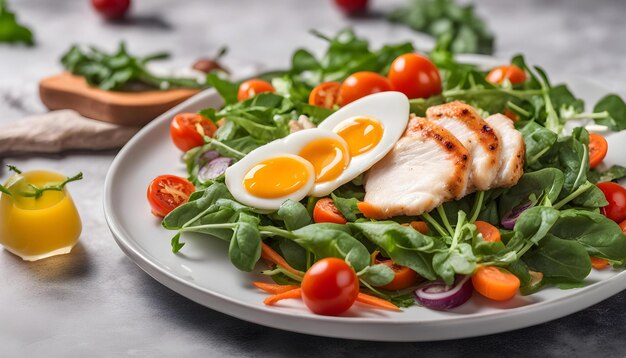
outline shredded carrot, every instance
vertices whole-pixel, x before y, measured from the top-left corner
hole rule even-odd
[[[294,289],[267,297],[263,302],[267,305],[272,305],[283,299],[292,299],[301,298],[301,287],[300,289],[299,287]]]
[[[281,256],[268,245],[262,242],[262,258],[282,267],[286,270],[298,276],[303,276],[304,273],[291,267],[282,256]]]
[[[294,285],[285,285],[273,284],[261,282],[253,282],[253,285],[258,288],[268,293],[275,294],[284,293],[284,292],[292,290],[297,288],[300,286]]]
[[[600,258],[591,256],[591,263],[592,267],[598,270],[602,270],[608,267],[609,263],[607,260]]]
[[[381,210],[375,207],[371,204],[367,202],[358,202],[357,206],[360,212],[367,218],[378,218],[382,216]]]
[[[379,308],[387,309],[394,311],[400,311],[399,307],[392,303],[383,299],[370,295],[363,293],[359,293],[356,299],[356,301]]]

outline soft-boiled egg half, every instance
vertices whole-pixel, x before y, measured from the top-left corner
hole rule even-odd
[[[246,205],[260,209],[275,210],[287,199],[299,201],[308,196],[322,197],[329,194],[340,186],[352,180],[367,170],[389,152],[405,130],[409,116],[409,102],[407,97],[399,92],[383,92],[364,97],[345,106],[327,118],[316,128],[299,131],[255,149],[228,169],[225,174],[226,185],[235,199]]]

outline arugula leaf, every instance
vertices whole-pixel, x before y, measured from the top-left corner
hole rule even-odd
[[[10,10],[5,0],[0,0],[0,43],[4,42],[7,43],[16,43],[21,42],[30,46],[34,45],[34,39],[32,31],[25,26],[17,22],[16,14]]]
[[[436,279],[436,275],[432,265],[432,253],[440,243],[436,244],[433,238],[424,235],[411,228],[403,226],[396,222],[390,221],[380,221],[378,222],[360,222],[347,224],[352,228],[356,229],[362,235],[382,249],[397,264],[408,267],[415,271],[421,276],[432,281]]]
[[[261,237],[258,227],[259,219],[251,215],[242,212],[239,216],[238,223],[233,232],[229,247],[229,257],[232,264],[240,270],[249,272],[253,270],[257,262],[261,256]]]
[[[230,104],[237,103],[237,99],[238,89],[239,88],[238,84],[221,78],[217,73],[208,73],[206,76],[206,83],[215,88],[220,95],[224,100],[225,104]]]
[[[594,121],[598,124],[607,126],[614,131],[620,131],[626,129],[626,105],[623,99],[617,95],[613,94],[609,94],[601,99],[594,107]],[[599,116],[596,114],[602,114]]]

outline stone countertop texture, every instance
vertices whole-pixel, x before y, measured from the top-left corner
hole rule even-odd
[[[106,225],[102,209],[103,180],[116,152],[74,152],[60,155],[5,157],[0,153],[2,164],[10,163],[26,169],[47,168],[70,174],[83,170],[86,179],[70,188],[82,216],[84,228],[80,243],[71,254],[33,263],[27,263],[0,249],[0,357],[213,357],[296,356],[300,357],[357,356],[416,357],[493,356],[626,356],[626,296],[624,292],[576,314],[534,327],[484,337],[433,343],[376,343],[315,337],[277,330],[238,320],[199,305],[164,287],[135,266],[116,245]],[[95,43],[110,50],[123,38],[132,52],[141,54],[168,49],[179,63],[189,63],[196,58],[213,54],[225,43],[231,48],[225,63],[240,73],[254,69],[279,68],[288,65],[293,48],[302,46],[320,50],[324,44],[307,33],[312,27],[328,34],[350,25],[375,44],[411,39],[424,49],[433,43],[428,38],[377,19],[345,20],[329,0],[249,0],[217,1],[133,0],[133,22],[109,25],[99,19],[86,0],[11,0],[10,4],[22,21],[34,28],[38,45],[33,48],[0,45],[0,124],[44,111],[36,96],[36,80],[60,70],[58,58],[73,43]],[[497,57],[507,58],[518,52],[526,54],[530,62],[542,65],[555,79],[574,75],[591,78],[613,91],[626,93],[626,0],[553,0],[547,1],[477,0],[477,7],[497,36]],[[404,1],[373,0],[375,9],[384,10]],[[5,181],[9,174],[3,170],[0,180]]]

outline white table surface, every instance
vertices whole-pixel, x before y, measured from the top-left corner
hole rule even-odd
[[[104,178],[115,152],[78,152],[56,155],[7,157],[0,152],[1,164],[13,164],[25,169],[52,169],[69,175],[82,170],[86,179],[70,186],[85,226],[80,241],[71,254],[28,264],[0,249],[0,357],[102,357],[121,356],[144,357],[167,356],[185,357],[200,356],[364,356],[487,356],[586,355],[623,356],[626,348],[626,296],[624,292],[577,314],[538,326],[491,336],[448,342],[420,343],[373,343],[315,337],[281,331],[238,320],[201,306],[178,295],[153,280],[130,261],[115,244],[105,222],[102,209],[102,191]],[[292,50],[300,45],[320,51],[324,44],[307,33],[312,28],[331,33],[350,24],[376,44],[411,39],[423,47],[432,43],[428,38],[379,19],[347,20],[334,10],[329,0],[201,1],[134,0],[132,22],[124,24],[107,24],[91,11],[88,0],[9,0],[21,20],[34,28],[38,44],[34,48],[0,45],[0,124],[43,111],[36,94],[36,80],[60,70],[59,57],[73,43],[96,43],[111,50],[121,38],[126,40],[130,51],[141,54],[167,49],[175,55],[175,64],[191,63],[195,58],[212,54],[225,43],[231,48],[225,63],[241,75],[256,69],[278,68],[288,64]],[[626,92],[626,2],[618,0],[586,1],[544,1],[482,0],[477,6],[497,35],[497,56],[507,58],[518,52],[525,52],[530,62],[543,65],[556,79],[574,75],[589,77],[620,93]],[[404,1],[374,0],[375,9],[384,10]],[[2,170],[0,180],[6,180],[9,174]]]

